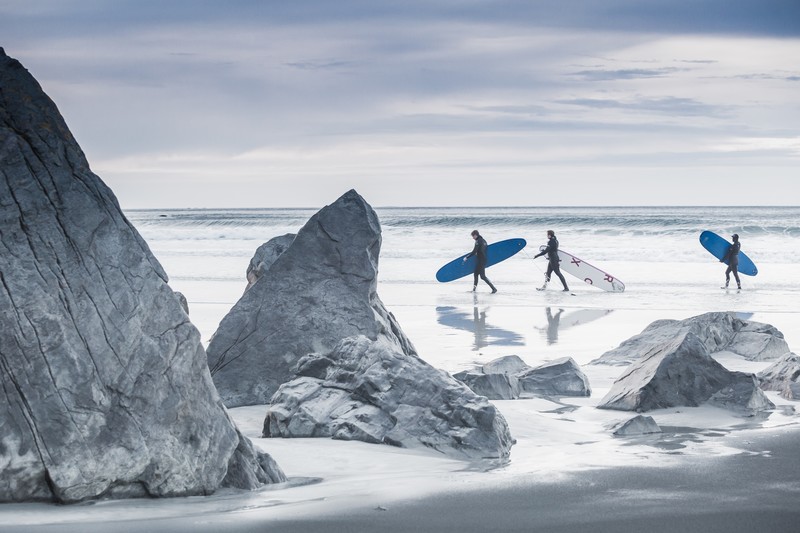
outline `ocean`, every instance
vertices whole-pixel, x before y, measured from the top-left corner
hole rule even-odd
[[[789,329],[783,333],[800,344],[797,303],[800,299],[800,207],[514,207],[412,208],[388,207],[375,209],[381,222],[383,240],[381,250],[378,293],[420,350],[449,370],[464,366],[463,351],[480,352],[480,360],[514,350],[569,349],[568,336],[564,325],[556,343],[546,332],[552,329],[552,315],[562,309],[563,324],[581,323],[580,317],[604,317],[616,312],[614,327],[620,329],[619,342],[641,330],[652,319],[683,318],[709,311],[732,311]],[[256,248],[274,236],[297,232],[318,209],[179,209],[171,210],[130,210],[125,213],[143,236],[170,277],[170,285],[189,299],[190,315],[207,342],[219,322],[244,291],[246,268]],[[471,230],[478,229],[489,243],[518,236],[529,241],[524,251],[486,271],[500,292],[491,296],[485,284],[473,295],[471,276],[448,283],[438,283],[433,275],[441,265],[472,249]],[[605,293],[566,274],[573,294],[563,294],[555,278],[548,291],[538,292],[546,265],[543,258],[532,260],[550,228],[556,232],[561,248],[608,272],[624,282],[627,290],[620,294]],[[726,237],[738,232],[743,250],[760,268],[757,277],[742,276],[743,291],[721,290],[725,267],[699,245],[699,233],[707,229]],[[582,326],[572,349],[601,350],[581,343],[592,330]]]

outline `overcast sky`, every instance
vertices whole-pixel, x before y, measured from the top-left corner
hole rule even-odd
[[[0,46],[28,68],[58,106],[96,173],[115,191],[123,207],[320,207],[354,187],[374,206],[472,205],[798,205],[797,180],[800,175],[800,0],[529,0],[525,1],[425,0],[204,1],[194,0],[0,0]]]

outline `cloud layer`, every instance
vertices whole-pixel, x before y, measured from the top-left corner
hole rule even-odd
[[[455,205],[784,204],[800,158],[799,51],[800,4],[793,1],[739,2],[706,1],[422,2],[140,2],[12,1],[0,6],[5,51],[28,67],[59,106],[97,173],[115,189],[124,207],[320,206],[354,186],[375,205]]]

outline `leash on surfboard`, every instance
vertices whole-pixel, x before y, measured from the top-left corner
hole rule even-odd
[[[542,288],[543,290],[546,286],[547,281],[546,274],[538,265],[535,261],[535,257],[531,257],[527,252],[525,249],[520,250],[525,254],[525,256],[529,258],[536,268],[542,274],[545,279],[545,280],[544,284]]]

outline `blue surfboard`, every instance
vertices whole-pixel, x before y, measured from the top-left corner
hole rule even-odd
[[[505,260],[513,256],[525,247],[526,243],[525,239],[518,238],[501,241],[488,245],[486,253],[487,257],[486,267],[489,267]],[[474,272],[477,262],[476,256],[472,256],[466,262],[462,260],[469,254],[465,254],[448,263],[439,269],[436,274],[436,279],[440,282],[449,282],[471,274]]]
[[[699,238],[701,245],[715,257],[719,260],[722,260],[731,245],[731,243],[722,237],[713,232],[706,230],[701,233]],[[751,259],[744,253],[740,251],[738,255],[739,259],[738,266],[738,272],[750,276],[755,276],[758,272],[757,268]]]

